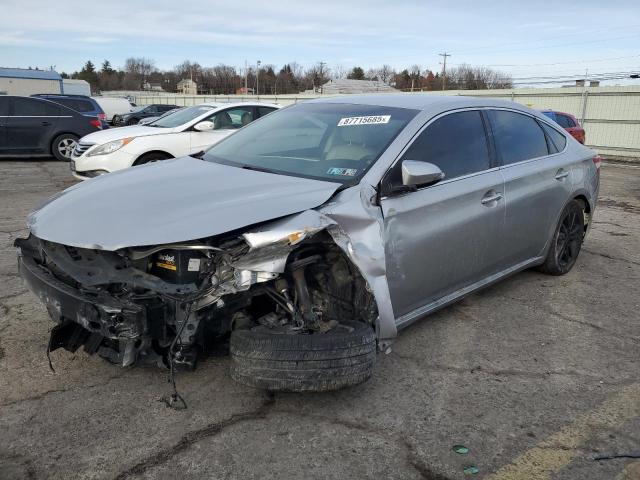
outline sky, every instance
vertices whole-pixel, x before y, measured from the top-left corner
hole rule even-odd
[[[400,69],[416,64],[436,72],[442,69],[440,53],[448,52],[447,67],[465,63],[475,66],[485,66],[511,74],[516,84],[530,83],[584,75],[587,69],[589,76],[622,72],[640,72],[640,0],[523,1],[333,0],[262,0],[222,1],[110,0],[103,2],[81,0],[0,0],[0,66],[50,68],[69,73],[80,69],[88,59],[99,65],[107,58],[113,66],[121,67],[128,56],[152,58],[159,69],[170,69],[187,59],[208,67],[221,63],[243,67],[246,61],[279,66],[294,61],[306,67],[323,60],[330,68],[362,66],[365,70],[385,64]],[[612,80],[609,84],[640,84],[640,80]]]

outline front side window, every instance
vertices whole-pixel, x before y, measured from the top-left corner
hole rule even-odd
[[[401,180],[400,165],[402,160],[412,160],[428,162],[438,166],[445,175],[444,179],[451,179],[465,175],[482,171],[490,168],[490,159],[483,120],[479,111],[465,111],[446,115],[436,120],[419,135],[402,157],[397,168],[398,172],[394,172],[394,185]]]
[[[546,139],[542,129],[532,117],[511,111],[501,110],[493,110],[489,112],[491,120],[493,134],[497,150],[503,165],[507,165],[530,159],[541,157],[549,154]]]
[[[183,125],[203,115],[208,112],[212,111],[217,107],[206,105],[199,105],[180,109],[161,117],[148,125],[148,126],[165,128],[175,128]]]
[[[212,116],[210,119],[214,124],[214,129],[217,130],[238,129],[250,123],[254,120],[254,112],[252,107],[241,107],[221,111]]]
[[[54,104],[44,101],[27,98],[14,97],[14,102],[13,115],[16,116],[28,117],[47,116],[59,116],[60,108]]]
[[[0,117],[4,117],[9,115],[9,98],[5,97],[4,97],[0,95]]]
[[[251,124],[210,148],[204,156],[204,160],[245,168],[263,170],[276,173],[350,184],[356,183],[376,161],[395,137],[418,112],[412,109],[395,108],[371,105],[316,103],[303,103],[273,112],[257,122]]]

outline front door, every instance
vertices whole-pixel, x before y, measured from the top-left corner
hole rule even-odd
[[[381,202],[384,218],[384,234],[387,277],[396,318],[401,323],[409,316],[440,302],[498,271],[501,257],[499,243],[504,227],[504,187],[501,174],[492,161],[486,135],[485,122],[479,110],[468,110],[448,114],[437,119],[419,134],[384,180],[386,195]],[[403,160],[427,161],[436,165],[445,173],[445,178],[437,184],[398,194],[393,194],[393,185],[401,185],[400,169]]]

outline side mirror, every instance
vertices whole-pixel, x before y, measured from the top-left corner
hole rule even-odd
[[[402,163],[402,179],[403,185],[408,187],[432,185],[438,182],[444,178],[445,174],[441,171],[439,167],[431,163],[411,160],[404,160]]]
[[[214,130],[214,123],[210,121],[204,121],[197,123],[194,127],[195,130],[203,132],[208,131]]]

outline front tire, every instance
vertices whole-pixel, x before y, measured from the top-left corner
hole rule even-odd
[[[371,326],[362,322],[344,321],[326,333],[299,334],[276,333],[265,327],[257,327],[250,330],[234,330],[231,335],[230,344],[230,352],[232,361],[231,375],[234,380],[249,386],[272,391],[311,392],[331,391],[359,384],[369,379],[372,373],[376,357],[376,336]]]
[[[58,136],[53,140],[51,150],[52,155],[59,161],[69,161],[76,146],[78,140],[78,136],[71,134],[63,134]]]
[[[582,204],[576,200],[572,200],[565,207],[560,217],[544,262],[538,269],[541,272],[552,275],[563,275],[569,272],[572,268],[577,260],[585,234],[584,223],[584,209]]]

